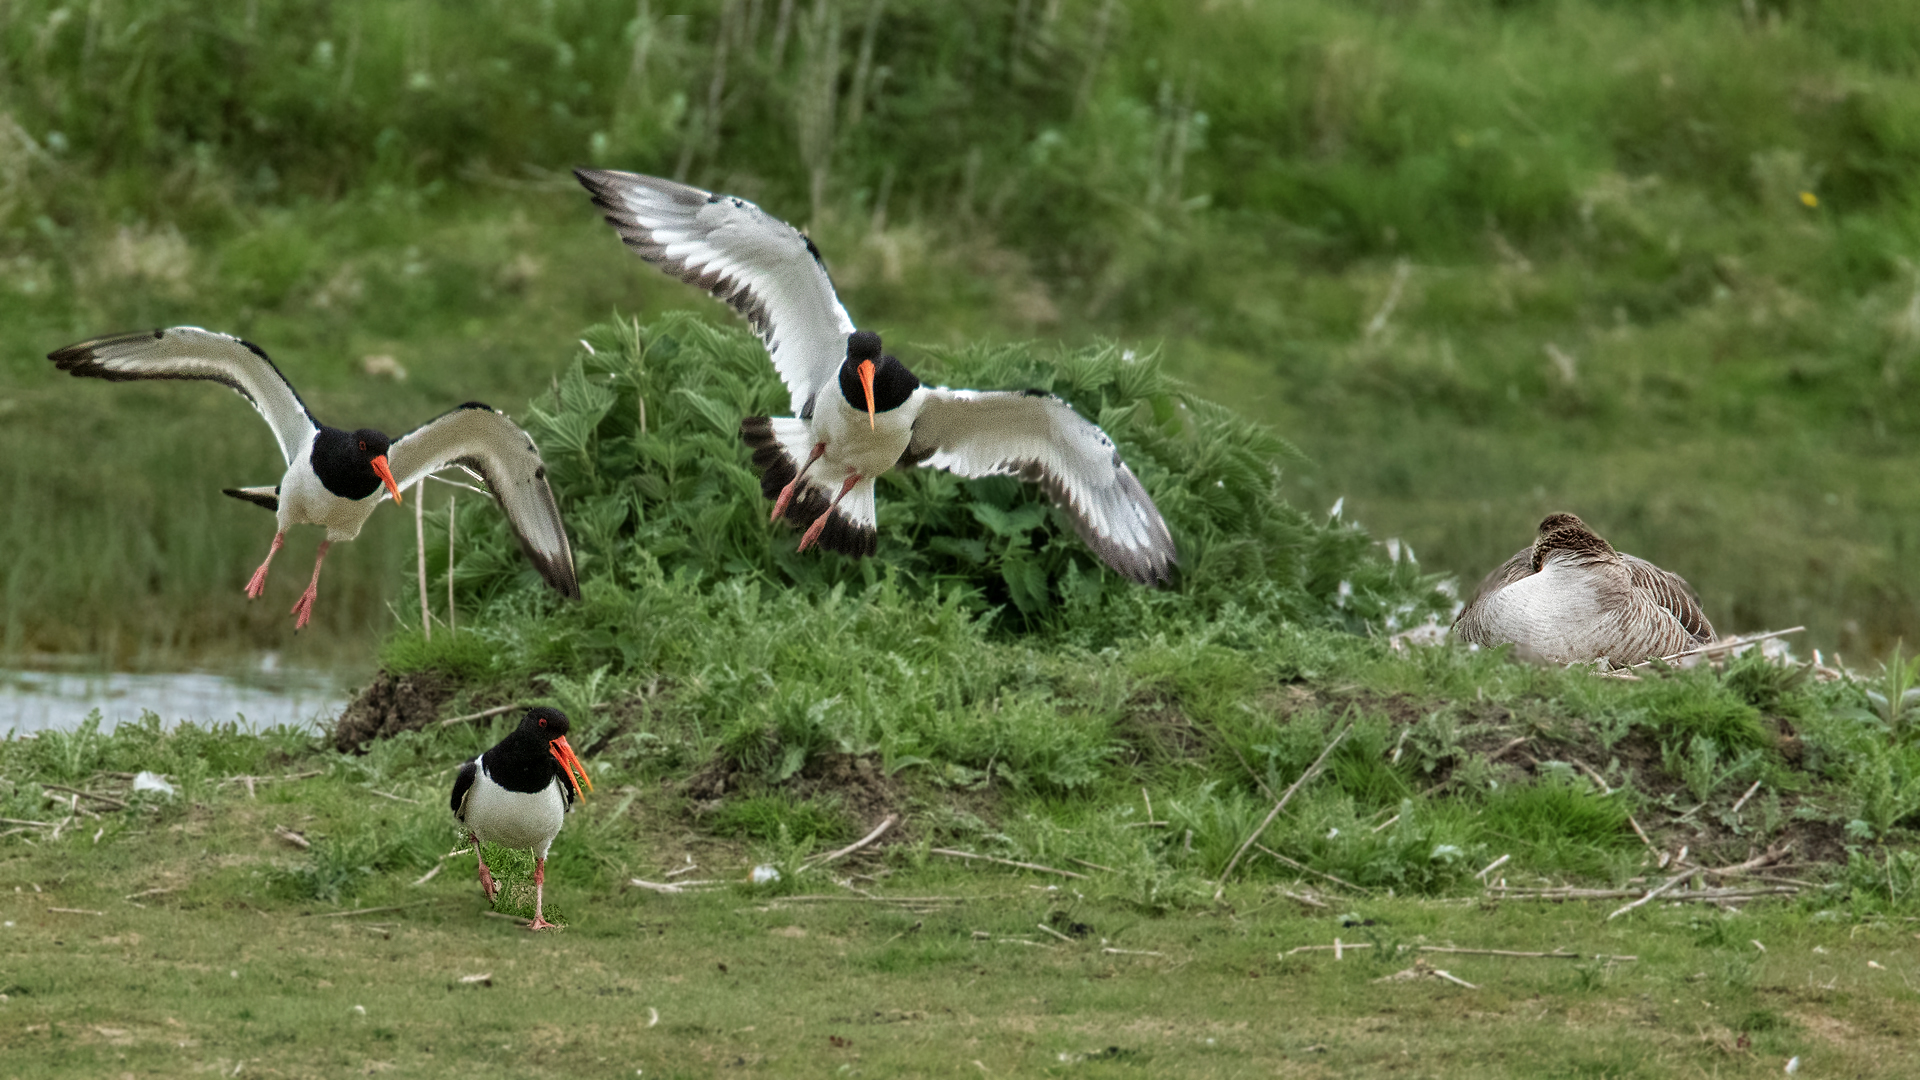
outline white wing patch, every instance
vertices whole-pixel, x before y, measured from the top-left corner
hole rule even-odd
[[[1069,514],[1084,542],[1112,569],[1143,584],[1168,582],[1177,559],[1174,542],[1157,508],[1105,433],[1056,396],[1035,393],[991,392],[929,388],[928,398],[915,423],[907,458],[964,476],[1013,475],[1037,483]]]
[[[521,542],[524,551],[550,585],[570,599],[580,596],[570,544],[540,456],[529,435],[503,414],[479,403],[468,403],[429,422],[393,442],[388,457],[397,485],[404,489],[434,472],[452,465],[469,469],[484,480]]]
[[[191,326],[180,326],[162,330],[105,336],[69,346],[48,355],[58,368],[72,374],[114,381],[145,379],[179,379],[216,381],[230,387],[248,400],[271,427],[288,466],[318,426],[301,399],[263,350],[241,339]]]
[[[630,248],[662,271],[705,290],[739,310],[761,336],[791,398],[791,411],[798,415],[816,392],[833,380],[846,355],[846,339],[856,328],[836,295],[817,249],[805,235],[744,199],[718,195],[659,178],[606,170],[576,170],[577,177]]]

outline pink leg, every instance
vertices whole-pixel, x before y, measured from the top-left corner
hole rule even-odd
[[[282,548],[284,541],[284,531],[278,531],[275,536],[266,559],[253,574],[246,588],[246,594],[249,599],[256,599],[263,593],[272,559]]]
[[[290,611],[296,618],[296,631],[305,627],[310,620],[313,605],[317,595],[317,585],[323,561],[332,541],[323,541],[318,549],[312,578],[308,587]]]
[[[475,852],[478,865],[478,875],[485,894],[490,903],[495,899],[499,888],[491,875],[481,855],[479,842],[476,835],[470,835],[470,841]]]
[[[796,474],[795,478],[784,486],[776,499],[769,522],[778,522],[783,515],[806,473],[817,460],[825,453],[826,443],[818,443],[814,447],[807,461]]]
[[[555,928],[555,924],[545,921],[543,914],[543,897],[545,856],[537,859],[534,879],[536,887],[536,914],[528,929],[536,931],[547,928]]]
[[[797,550],[803,551],[816,542],[828,519],[843,499],[862,478],[857,474],[849,476],[827,510],[814,521],[803,536]]]

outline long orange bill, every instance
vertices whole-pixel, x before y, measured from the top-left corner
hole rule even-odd
[[[395,503],[400,504],[402,500],[400,490],[390,469],[385,455],[380,455],[373,458],[369,463],[375,472],[381,479],[389,490]]]
[[[871,430],[876,427],[875,415],[876,411],[873,387],[873,382],[875,374],[875,366],[872,361],[862,360],[858,366],[857,370],[866,398]]]
[[[565,737],[561,736],[550,741],[550,752],[561,764],[564,772],[577,798],[583,798],[580,785],[584,783],[587,791],[592,791],[592,784],[583,763],[575,755]],[[578,773],[578,781],[573,777],[576,769]]]

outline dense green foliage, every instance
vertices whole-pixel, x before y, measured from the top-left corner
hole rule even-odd
[[[184,321],[245,334],[274,352],[323,416],[401,429],[477,396],[517,413],[563,360],[574,330],[617,310],[707,302],[627,260],[562,172],[584,162],[676,175],[750,196],[818,236],[855,318],[902,343],[1121,338],[1212,398],[1274,426],[1310,457],[1289,479],[1296,505],[1333,505],[1468,582],[1523,543],[1544,511],[1577,510],[1620,546],[1684,573],[1718,625],[1738,629],[1808,623],[1813,646],[1879,656],[1920,625],[1909,523],[1920,509],[1916,464],[1915,165],[1920,163],[1915,19],[1901,0],[1341,3],[857,3],[852,0],[560,0],[544,5],[268,1],[203,10],[171,0],[77,6],[30,0],[0,11],[0,462],[8,505],[0,613],[7,650],[189,651],[285,640],[279,605],[246,607],[236,589],[266,544],[260,518],[212,491],[268,478],[271,448],[242,406],[209,387],[87,387],[52,377],[44,352],[102,330]],[[330,567],[308,653],[358,648],[380,626],[409,531],[386,515]],[[395,355],[413,377],[396,386],[359,361]],[[139,481],[118,486],[98,463],[122,458]]]

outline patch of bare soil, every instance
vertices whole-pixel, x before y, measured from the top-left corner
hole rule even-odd
[[[684,781],[681,793],[698,803],[713,804],[728,794],[741,793],[751,788],[768,788],[806,799],[835,796],[863,828],[869,828],[889,814],[900,814],[908,801],[903,786],[885,773],[878,755],[826,754],[816,756],[800,773],[777,785],[765,785],[759,778],[740,770],[730,761],[716,759]],[[881,843],[891,843],[905,834],[898,826]]]
[[[403,731],[420,729],[439,719],[440,706],[453,697],[458,688],[453,681],[435,672],[425,671],[397,677],[383,670],[348,705],[333,728],[333,743],[340,752],[362,753],[366,744],[377,738],[386,738]]]
[[[1181,707],[1176,696],[1156,690],[1145,690],[1135,694],[1125,703],[1115,732],[1129,747],[1130,764],[1139,764],[1146,759],[1181,759],[1198,757],[1204,753],[1209,735],[1194,724]]]

